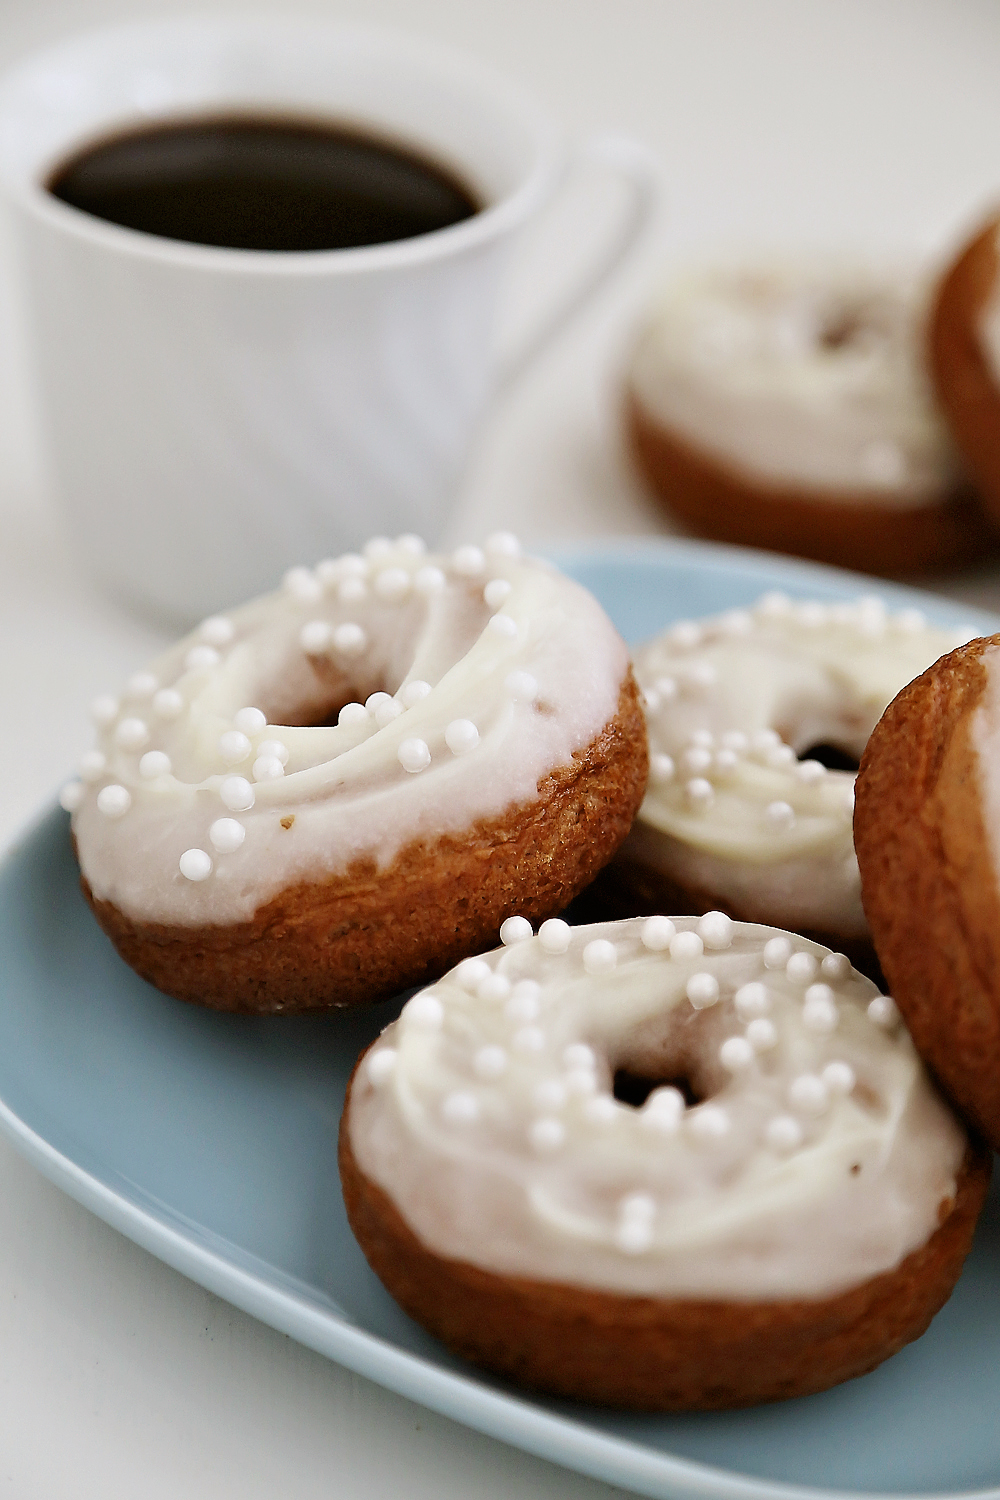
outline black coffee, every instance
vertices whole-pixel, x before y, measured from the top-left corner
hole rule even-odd
[[[252,250],[299,252],[359,247],[412,238],[459,222],[478,212],[482,205],[458,178],[428,159],[399,145],[341,126],[293,120],[228,116],[158,125],[120,134],[88,147],[56,169],[46,186],[56,197],[78,209],[113,223],[170,239]]]

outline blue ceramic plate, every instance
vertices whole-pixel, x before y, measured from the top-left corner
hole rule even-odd
[[[336,1167],[336,1136],[345,1083],[356,1054],[398,1010],[398,1000],[346,1018],[259,1020],[218,1016],[167,999],[126,969],[96,926],[79,894],[64,814],[53,810],[14,847],[0,873],[0,1126],[54,1183],[144,1247],[224,1298],[333,1359],[441,1413],[547,1458],[653,1497],[776,1500],[823,1490],[849,1494],[1000,1495],[1000,1206],[992,1199],[958,1290],[926,1336],[870,1375],[822,1395],[735,1414],[668,1417],[621,1415],[529,1398],[453,1360],[395,1307],[368,1269],[345,1222]],[[747,604],[768,588],[831,601],[874,591],[870,580],[755,553],[688,543],[625,543],[564,554],[558,560],[596,593],[628,639],[638,641],[674,619]],[[877,586],[891,606],[919,605],[935,620],[993,631],[1000,621],[900,587]]]

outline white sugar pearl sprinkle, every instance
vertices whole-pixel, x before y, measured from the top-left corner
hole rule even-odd
[[[678,690],[676,679],[669,676],[661,676],[654,684],[655,690],[662,703],[669,702],[676,698]]]
[[[473,1070],[479,1078],[492,1079],[499,1078],[506,1070],[508,1061],[506,1051],[498,1045],[487,1045],[478,1049],[473,1058]]]
[[[739,754],[745,753],[749,746],[748,736],[742,731],[727,731],[721,735],[720,741],[724,748]]]
[[[119,704],[117,699],[110,695],[103,694],[94,698],[90,705],[90,715],[97,727],[107,728],[117,716],[119,711]]]
[[[567,1090],[563,1082],[556,1078],[548,1078],[536,1087],[532,1095],[533,1103],[538,1110],[549,1112],[561,1109],[565,1106],[568,1098]]]
[[[817,960],[813,954],[801,951],[792,954],[788,959],[785,968],[787,978],[794,983],[808,984],[814,977],[819,967]]]
[[[802,1016],[802,1023],[807,1030],[820,1035],[829,1034],[837,1028],[839,1016],[837,1008],[832,1000],[807,1000],[803,1007]]]
[[[466,545],[458,548],[451,555],[451,565],[455,572],[466,577],[475,577],[484,571],[486,563],[485,553],[478,546]]]
[[[98,780],[106,769],[107,759],[103,752],[95,749],[84,754],[79,765],[79,774],[84,781],[91,782]]]
[[[424,1031],[436,1031],[441,1028],[444,1018],[444,1009],[442,1003],[433,993],[426,991],[411,998],[404,1007],[401,1016],[408,1025]]]
[[[116,819],[125,815],[131,806],[131,795],[124,786],[117,784],[109,784],[101,789],[97,798],[97,805],[100,812],[109,818]]]
[[[698,1139],[704,1141],[715,1141],[724,1137],[730,1129],[730,1119],[728,1114],[721,1106],[703,1105],[688,1111],[687,1120],[690,1131]]]
[[[504,1006],[504,1016],[513,1023],[530,1022],[537,1018],[540,1008],[540,987],[535,981],[523,980],[515,985],[511,996]]]
[[[651,1248],[654,1239],[652,1227],[646,1220],[626,1219],[617,1226],[614,1233],[614,1241],[617,1248],[626,1254],[641,1254]]]
[[[338,712],[338,727],[347,727],[364,723],[367,724],[371,719],[366,705],[358,702],[351,702],[346,704]]]
[[[501,578],[494,578],[485,586],[483,597],[488,607],[494,610],[499,609],[512,590],[512,585],[508,580]]]
[[[511,916],[504,920],[500,927],[499,932],[501,943],[508,946],[528,940],[533,936],[533,930],[529,920],[521,916]]]
[[[400,745],[397,754],[398,761],[405,771],[412,774],[420,772],[427,768],[431,762],[431,752],[425,741],[419,738],[406,738]]]
[[[746,1028],[746,1038],[755,1051],[766,1051],[776,1046],[778,1038],[776,1028],[771,1020],[765,1017],[759,1017],[750,1021]]]
[[[541,1028],[533,1026],[526,1026],[519,1029],[512,1038],[512,1046],[518,1051],[528,1053],[539,1052],[543,1050],[545,1045],[545,1035]]]
[[[337,585],[337,599],[339,603],[346,605],[357,604],[368,598],[368,587],[364,580],[358,577],[347,577]]]
[[[190,848],[180,855],[179,868],[181,874],[188,880],[194,883],[198,883],[206,879],[211,875],[213,867],[213,861],[206,851],[199,848]]]
[[[169,755],[162,751],[156,750],[146,751],[140,759],[138,765],[139,775],[144,779],[151,779],[171,773],[172,765]]]
[[[655,1129],[666,1134],[672,1133],[678,1129],[685,1112],[685,1101],[679,1090],[668,1084],[653,1090],[647,1098],[640,1114],[641,1123],[648,1128]]]
[[[121,720],[117,726],[114,735],[115,743],[122,749],[133,752],[142,749],[148,742],[150,737],[148,727],[143,720],[133,717],[128,717]]]
[[[220,786],[220,797],[225,806],[232,811],[246,811],[253,807],[255,800],[254,788],[246,778],[239,776],[232,776],[224,779]]]
[[[765,1142],[771,1149],[781,1153],[793,1151],[801,1145],[803,1140],[802,1127],[793,1116],[781,1115],[773,1118],[768,1124],[764,1133]]]
[[[184,657],[184,668],[191,671],[207,670],[217,665],[220,659],[219,653],[214,647],[207,645],[196,645],[189,649]]]
[[[704,944],[702,939],[696,931],[680,931],[670,940],[669,947],[670,957],[676,960],[689,960],[701,957],[704,952]]]
[[[447,581],[446,576],[442,569],[434,565],[427,565],[419,569],[414,576],[413,583],[415,590],[424,595],[432,595],[440,592],[445,588]]]
[[[515,700],[534,702],[538,694],[539,686],[536,678],[529,672],[521,670],[515,670],[508,674],[505,680],[505,687]]]
[[[487,539],[486,550],[490,553],[515,559],[521,555],[522,547],[519,539],[513,532],[503,530],[492,533]]]
[[[593,1049],[587,1043],[570,1043],[563,1049],[562,1060],[567,1068],[572,1069],[595,1068],[597,1063],[597,1058]]]
[[[688,801],[692,808],[699,810],[703,810],[710,806],[714,799],[714,789],[708,780],[697,776],[687,782],[684,789]]]
[[[728,1071],[735,1074],[745,1071],[753,1063],[755,1056],[755,1050],[750,1042],[746,1038],[734,1035],[723,1042],[719,1050],[719,1059],[723,1067]]]
[[[376,1088],[385,1083],[392,1074],[395,1068],[397,1057],[396,1049],[388,1047],[382,1047],[371,1054],[367,1060],[366,1071],[369,1080]]]
[[[693,1008],[700,1010],[714,1005],[719,999],[719,985],[715,976],[707,972],[701,972],[693,975],[688,979],[685,988],[686,995]]]
[[[368,637],[363,628],[355,622],[344,622],[334,628],[332,636],[334,648],[341,654],[347,656],[357,655],[365,649],[368,643]]]
[[[153,697],[152,704],[154,712],[163,719],[173,719],[178,717],[184,709],[184,700],[182,696],[177,690],[170,688],[164,688],[157,691]]]
[[[233,720],[235,728],[244,734],[250,736],[260,733],[266,726],[267,721],[265,714],[258,708],[249,706],[241,709],[236,713]]]
[[[505,976],[495,972],[491,972],[480,981],[476,988],[477,998],[485,1002],[499,1002],[507,999],[511,992],[511,983]]]
[[[544,952],[550,955],[559,955],[564,953],[569,949],[571,938],[571,929],[566,922],[558,918],[550,918],[541,924],[538,933],[539,942]]]
[[[260,742],[257,748],[258,756],[271,757],[279,761],[284,768],[290,759],[290,753],[287,747],[283,742],[276,739],[267,739]]]
[[[371,538],[364,544],[363,551],[366,558],[375,560],[387,557],[393,550],[393,542],[387,537],[379,535]]]
[[[411,590],[411,575],[406,569],[399,567],[391,567],[382,570],[375,577],[373,586],[377,597],[386,602],[394,603],[401,601]]]
[[[637,1191],[626,1195],[618,1203],[618,1212],[621,1218],[644,1221],[648,1222],[656,1216],[656,1203],[653,1197],[647,1193]]]
[[[820,1076],[832,1094],[846,1096],[855,1088],[856,1076],[852,1067],[846,1062],[838,1060],[828,1063],[822,1070]]]
[[[445,743],[455,756],[459,756],[469,753],[478,746],[480,739],[479,730],[473,722],[467,719],[455,719],[448,724],[445,730]]]
[[[662,952],[668,949],[676,934],[675,924],[666,916],[654,915],[646,919],[640,931],[640,940],[643,946],[653,952]]]
[[[201,639],[210,645],[216,647],[225,646],[233,640],[235,633],[235,628],[230,620],[222,616],[211,616],[203,621],[198,628],[198,634]]]
[[[804,999],[804,1005],[824,1005],[831,1006],[835,1005],[835,997],[832,989],[828,984],[822,982],[809,985],[805,992]]]
[[[284,767],[279,759],[274,756],[260,756],[253,761],[252,774],[255,782],[264,782],[279,779],[284,776]]]
[[[798,763],[795,772],[796,779],[807,785],[818,783],[827,776],[827,768],[818,760],[811,759]]]
[[[899,1018],[899,1012],[893,1000],[887,996],[877,996],[869,1004],[867,1008],[867,1015],[873,1023],[885,1029],[891,1028]]]
[[[795,812],[791,805],[785,801],[777,800],[767,804],[765,811],[765,817],[768,823],[780,830],[786,831],[792,828],[795,822]]]
[[[414,679],[407,683],[400,689],[399,697],[405,708],[413,707],[424,698],[429,695],[432,690],[431,685],[422,679]]]
[[[791,955],[791,942],[787,937],[781,936],[769,940],[765,945],[763,951],[763,960],[766,968],[771,969],[784,968],[788,962]]]
[[[839,981],[847,978],[851,971],[851,965],[847,956],[841,953],[829,953],[823,959],[820,966],[821,973],[827,978]]]
[[[699,919],[696,929],[707,949],[719,951],[727,949],[731,946],[733,939],[733,921],[727,914],[719,911],[709,911]]]
[[[690,620],[681,620],[670,627],[666,634],[665,639],[671,646],[682,649],[692,649],[700,643],[703,637],[702,627]]]
[[[482,982],[491,976],[492,970],[485,960],[475,957],[463,960],[454,971],[454,977],[461,987],[470,993],[474,993]]]
[[[287,592],[291,594],[293,598],[303,603],[316,601],[322,596],[322,585],[316,576],[307,567],[295,567],[288,570],[283,577],[283,584]]]
[[[584,970],[591,975],[605,975],[613,971],[617,963],[617,951],[613,943],[604,939],[595,939],[588,943],[583,950],[582,959]]]
[[[63,786],[59,795],[60,806],[67,812],[73,813],[82,803],[85,793],[84,784],[80,781],[72,781]]]
[[[771,1007],[771,999],[766,987],[762,983],[755,981],[741,986],[734,995],[735,1008],[741,1020],[748,1021],[767,1014]]]
[[[529,1130],[529,1139],[533,1148],[540,1153],[544,1153],[556,1150],[562,1145],[565,1139],[565,1128],[560,1120],[549,1117],[543,1117],[533,1122]]]
[[[127,691],[130,696],[145,699],[152,697],[159,685],[156,677],[148,671],[138,671],[129,677],[126,686]]]
[[[610,1094],[601,1094],[591,1099],[587,1100],[583,1107],[584,1116],[591,1123],[601,1126],[607,1126],[617,1121],[621,1108]]]
[[[675,773],[675,762],[671,756],[663,752],[654,752],[650,757],[650,780],[655,784],[666,784],[673,780]]]
[[[510,614],[499,612],[490,617],[486,627],[493,632],[506,639],[516,639],[518,635],[518,628],[516,620]]]
[[[209,839],[215,849],[220,853],[232,853],[242,845],[246,836],[246,828],[234,818],[221,818],[214,821],[209,827]]]
[[[702,747],[694,746],[684,751],[681,756],[681,764],[684,771],[693,775],[699,775],[709,769],[713,762],[713,756],[711,751]]]
[[[332,641],[332,630],[328,622],[320,620],[309,621],[302,628],[299,635],[299,642],[303,651],[311,655],[319,655],[328,649]]]
[[[815,1115],[823,1114],[829,1105],[829,1088],[822,1078],[815,1074],[803,1073],[796,1077],[789,1086],[788,1093],[789,1104],[804,1113]]]
[[[221,758],[228,764],[237,764],[245,760],[250,754],[252,747],[251,742],[247,735],[238,729],[233,729],[222,734],[218,742],[218,752]]]
[[[413,533],[404,533],[396,538],[396,548],[411,556],[421,556],[427,551],[427,545],[422,537]]]
[[[475,1123],[479,1118],[481,1108],[474,1094],[463,1091],[457,1091],[447,1095],[441,1103],[441,1116],[448,1124],[467,1125]]]

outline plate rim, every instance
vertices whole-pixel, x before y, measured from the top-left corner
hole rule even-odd
[[[531,1398],[490,1387],[473,1370],[452,1372],[357,1325],[340,1309],[292,1288],[294,1282],[263,1261],[257,1273],[189,1235],[121,1189],[116,1189],[46,1141],[0,1097],[0,1132],[52,1184],[143,1249],[229,1303],[346,1368],[442,1416],[559,1465],[660,1500],[912,1500],[1000,1500],[1000,1485],[976,1489],[913,1492],[830,1488],[757,1477],[665,1452],[592,1428],[582,1419],[545,1410]],[[627,564],[640,560],[765,571],[781,575],[795,588],[815,582],[924,603],[942,611],[1000,631],[1000,616],[921,588],[762,551],[679,538],[616,536],[545,547],[543,556],[568,570],[591,562]],[[42,837],[60,808],[49,801],[4,843],[0,864],[5,871]]]

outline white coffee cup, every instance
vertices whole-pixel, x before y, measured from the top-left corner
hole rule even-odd
[[[51,475],[82,559],[113,593],[149,613],[184,623],[272,586],[286,566],[353,547],[374,533],[419,532],[433,542],[447,517],[473,438],[500,376],[495,321],[504,274],[516,234],[552,197],[570,156],[548,120],[512,88],[468,60],[389,31],[295,20],[196,17],[121,25],[67,41],[23,62],[0,84],[0,171],[21,248]],[[469,219],[415,238],[354,249],[287,253],[211,247],[138,233],[71,208],[45,189],[54,168],[86,143],[146,123],[226,112],[279,114],[349,123],[408,144],[460,175],[486,206]],[[655,191],[655,175],[640,151],[621,148],[609,158],[632,188],[620,235],[585,288],[566,291],[533,342],[564,319],[637,234]]]

